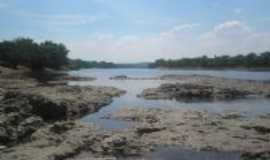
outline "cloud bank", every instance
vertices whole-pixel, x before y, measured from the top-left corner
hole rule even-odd
[[[204,55],[212,56],[216,55],[227,54],[233,55],[238,54],[245,54],[249,52],[262,52],[270,49],[270,33],[262,33],[253,31],[249,26],[242,22],[237,20],[232,20],[213,26],[211,30],[196,34],[197,29],[202,25],[196,23],[192,24],[183,24],[174,26],[170,29],[153,35],[144,36],[126,35],[120,35],[96,33],[84,38],[83,40],[73,41],[68,41],[67,44],[71,51],[70,55],[73,59],[79,57],[85,59],[105,60],[119,62],[129,62],[152,61],[158,58],[173,58],[192,57]]]

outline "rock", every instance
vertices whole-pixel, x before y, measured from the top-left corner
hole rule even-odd
[[[259,118],[266,119],[270,119],[270,113],[266,113],[266,114],[259,115]]]
[[[144,124],[138,127],[136,127],[136,133],[140,135],[147,134],[160,131],[166,129],[166,127],[157,125],[150,125]]]
[[[12,147],[8,149],[9,151],[0,152],[0,159],[6,159],[19,160],[23,159],[32,160],[44,160],[61,159],[65,159],[68,157],[72,157],[78,154],[82,151],[90,149],[92,146],[101,141],[102,135],[96,135],[97,131],[96,128],[89,124],[87,125],[82,124],[79,122],[64,121],[62,122],[57,122],[57,124],[52,124],[39,129],[31,135],[30,140],[25,143],[20,144]],[[55,133],[56,129],[60,129],[59,132]]]
[[[57,77],[57,79],[55,80],[60,81],[91,81],[96,80],[96,78],[90,77],[80,77],[68,75],[64,75],[64,76]]]
[[[261,134],[269,134],[270,132],[270,127],[268,126],[258,125],[260,124],[257,125],[252,124],[248,125],[242,125],[242,128],[249,130],[252,129],[256,131]]]
[[[0,151],[6,149],[7,147],[3,145],[0,146]]]
[[[117,75],[119,76],[110,77],[111,80],[127,80],[128,78],[128,76],[124,75]]]
[[[44,125],[44,123],[42,119],[43,118],[37,117],[31,116],[33,117],[30,117],[21,122],[17,128],[18,139],[19,138],[23,138],[27,136],[32,134],[35,131]]]
[[[241,154],[241,160],[269,160],[270,158],[270,151],[259,151],[258,153],[258,151],[254,153],[252,152],[246,152]]]
[[[101,146],[102,146],[103,154],[106,155],[113,155],[117,157],[136,156],[144,150],[143,144],[139,144],[138,142],[132,134],[116,134],[118,133],[111,135],[103,140]]]
[[[9,141],[9,136],[5,128],[4,127],[0,127],[0,143],[4,144],[5,143]]]
[[[166,84],[162,84],[157,88],[152,88],[143,90],[143,91],[139,97],[143,97],[147,99],[175,99],[180,101],[207,100],[221,100],[228,99],[243,98],[252,93],[250,93],[244,90],[240,90],[228,88],[216,88],[212,86],[195,84],[191,83],[183,83],[185,84],[177,83],[170,83]]]
[[[222,118],[225,119],[237,119],[245,117],[240,113],[236,112],[232,112],[230,113],[226,113],[222,115]]]
[[[5,96],[5,100],[12,99],[17,102],[20,97],[21,101],[26,101],[31,107],[32,105],[31,113],[40,116],[45,120],[48,121],[63,120],[71,118],[77,118],[89,113],[95,112],[102,107],[112,102],[112,97],[119,96],[125,92],[112,87],[89,87],[67,86],[56,86],[54,87],[37,87],[33,89],[26,90],[20,91],[16,91],[8,92]]]
[[[26,109],[27,108],[32,109],[27,112],[31,112],[30,113],[41,117],[45,120],[61,120],[67,118],[67,109],[65,105],[51,101],[47,98],[39,95],[25,93],[21,92],[15,92],[17,91],[13,92],[7,92],[4,99],[8,101],[10,100],[14,100],[15,105],[9,105],[6,107],[6,111],[8,109],[9,111],[18,112],[17,109],[22,108]],[[27,105],[20,105],[16,104],[20,101],[22,101],[19,103],[27,103],[28,107],[25,106]]]
[[[182,109],[149,109],[134,107],[132,108],[125,108],[112,114],[110,117],[122,120],[134,121],[137,127],[129,129],[137,135],[136,140],[143,146],[152,146],[175,145],[186,146],[200,150],[229,151],[251,151],[259,149],[266,149],[270,148],[269,140],[269,119],[253,119],[239,118],[239,114],[232,114],[224,119],[223,114],[209,113],[205,111],[197,111]],[[147,121],[149,115],[154,115],[157,122]],[[243,126],[248,126],[253,128],[243,128]],[[243,140],[245,141],[243,146]]]
[[[68,130],[72,129],[73,127],[74,129],[75,123],[72,121],[68,121],[70,122],[64,122],[66,123],[61,122],[57,122],[55,123],[49,128],[51,132],[59,134],[61,134],[67,131]]]
[[[266,95],[270,93],[270,83],[266,81],[245,80],[233,79],[218,77],[203,75],[165,75],[160,77],[161,80],[171,81],[175,82],[188,83],[200,85],[206,85],[211,86],[215,88],[222,88],[224,89],[229,88],[235,90],[248,92],[252,94],[259,95]]]
[[[5,92],[3,99],[0,103],[0,126],[1,130],[0,137],[0,144],[14,145],[27,138],[38,129],[48,123],[54,123],[55,121],[72,119],[80,117],[88,113],[95,112],[103,106],[112,102],[112,97],[121,95],[123,91],[110,87],[89,87],[67,86],[57,86],[53,87],[39,87],[22,90],[17,91],[17,90]],[[60,133],[66,128],[62,128],[55,126],[55,131]]]

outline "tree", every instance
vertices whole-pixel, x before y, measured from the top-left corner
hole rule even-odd
[[[3,61],[10,64],[11,65],[15,68],[19,65],[27,66],[33,70],[41,70],[47,67],[50,68],[56,69],[60,69],[60,68],[68,63],[68,60],[67,55],[69,51],[68,50],[62,43],[58,44],[51,41],[46,41],[39,44],[28,38],[18,38],[11,41],[6,41],[0,42],[0,61]]]
[[[245,55],[240,55],[232,56],[226,55],[216,56],[216,54],[213,58],[209,58],[206,56],[199,57],[193,58],[185,58],[173,60],[169,59],[169,60],[160,59],[156,60],[153,64],[149,65],[152,67],[165,67],[169,68],[190,67],[199,67],[210,68],[208,67],[217,68],[224,68],[241,67],[245,67],[249,68],[251,67],[256,68],[260,67],[262,68],[266,68],[270,67],[270,52],[264,52],[260,54],[252,53],[250,53],[244,56]]]

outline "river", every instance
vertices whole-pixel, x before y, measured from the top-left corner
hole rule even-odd
[[[155,80],[110,80],[110,77],[121,75],[126,75],[129,77],[155,77],[169,74],[184,75],[207,75],[235,79],[266,81],[270,81],[270,72],[262,72],[234,70],[173,70],[151,69],[84,69],[70,72],[71,75],[87,77],[96,77],[98,80],[83,82],[70,82],[71,85],[79,85],[83,86],[87,85],[108,86],[112,86],[126,91],[126,94],[120,97],[114,98],[113,102],[109,105],[104,107],[96,113],[88,115],[82,118],[82,121],[87,122],[92,122],[105,129],[122,129],[132,126],[128,122],[103,118],[104,116],[121,108],[128,107],[162,108],[175,108],[180,107],[192,109],[205,110],[209,112],[217,112],[219,113],[229,111],[238,111],[250,117],[264,113],[270,113],[270,99],[259,97],[255,97],[246,99],[242,99],[227,101],[201,102],[181,102],[174,100],[146,100],[142,98],[138,98],[137,95],[141,93],[144,89],[158,86],[167,81]],[[240,160],[240,154],[235,152],[196,151],[182,149],[180,148],[171,148],[163,147],[154,152],[144,156],[145,159],[154,160],[158,159],[163,160],[206,160]],[[141,159],[142,157],[137,158]]]
[[[248,116],[253,116],[261,113],[270,112],[270,100],[264,98],[258,97],[228,101],[204,102],[181,102],[174,100],[146,100],[142,98],[138,98],[137,95],[141,93],[143,89],[156,87],[165,82],[160,80],[110,80],[110,77],[121,75],[126,75],[129,77],[154,77],[168,74],[191,75],[208,75],[220,77],[236,79],[255,80],[267,81],[270,80],[270,72],[262,72],[234,70],[173,70],[151,69],[82,69],[84,70],[73,71],[69,73],[76,76],[91,77],[96,77],[98,80],[83,82],[69,82],[73,85],[80,85],[82,86],[87,85],[108,86],[112,86],[121,89],[126,90],[126,94],[120,97],[114,99],[113,103],[103,108],[98,112],[84,117],[82,120],[86,122],[93,122],[104,128],[110,128],[114,129],[121,128],[125,128],[130,125],[126,122],[114,120],[108,120],[103,118],[105,115],[123,107],[134,107],[157,108],[181,107],[193,109],[206,110],[212,112],[237,111],[244,113]]]

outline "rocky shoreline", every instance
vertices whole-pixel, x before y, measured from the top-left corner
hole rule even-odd
[[[113,97],[120,96],[126,92],[112,87],[104,87],[88,86],[84,87],[76,86],[70,86],[66,85],[66,80],[79,81],[84,81],[93,80],[93,78],[75,77],[69,76],[65,74],[58,76],[54,79],[46,82],[41,82],[31,77],[27,76],[28,70],[24,69],[13,70],[8,68],[1,67],[0,90],[0,159],[59,159],[57,158],[52,158],[53,154],[45,149],[45,146],[40,147],[33,147],[37,140],[49,138],[48,143],[48,147],[50,147],[50,143],[55,143],[59,141],[56,139],[54,142],[55,133],[51,131],[44,135],[36,136],[38,133],[42,132],[52,126],[56,126],[55,132],[59,132],[58,139],[64,139],[67,134],[63,134],[66,130],[75,129],[93,130],[93,127],[79,124],[76,120],[84,115],[98,111],[102,107],[111,103]],[[73,138],[72,136],[74,143],[78,143],[77,147],[80,148],[80,138],[74,138],[81,135],[78,133],[74,133]],[[64,148],[67,146],[59,147],[59,148],[65,150],[65,149],[69,150],[66,156],[78,150],[75,148]],[[27,150],[19,151],[15,150],[20,147],[25,148],[31,148],[32,153]],[[37,158],[39,152],[42,153],[44,152],[48,155]],[[88,134],[88,132],[81,131],[84,134]],[[37,148],[40,149],[38,153]],[[62,154],[60,152],[56,154]]]
[[[82,116],[96,112],[101,108],[111,103],[113,97],[122,96],[126,92],[113,87],[81,86],[68,86],[67,81],[90,81],[96,78],[75,77],[60,73],[46,81],[40,81],[28,75],[26,69],[13,70],[0,66],[0,160],[53,160],[114,159],[147,159],[143,155],[153,151],[159,146],[179,146],[187,149],[205,151],[235,151],[241,153],[241,159],[248,160],[256,158],[262,160],[270,158],[270,120],[269,113],[250,119],[239,113],[234,112],[218,114],[184,109],[165,109],[125,108],[110,114],[105,118],[133,122],[135,127],[117,130],[102,129],[91,123],[84,123],[78,120]],[[144,78],[132,78],[125,76],[112,77],[111,80],[164,80],[164,84],[157,88],[145,89],[140,96],[147,99],[206,100],[218,100],[244,98],[251,95],[266,96],[270,93],[270,84],[266,82],[232,80],[208,76],[185,76],[167,75],[162,77]]]

